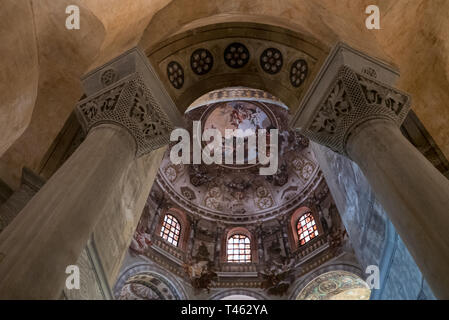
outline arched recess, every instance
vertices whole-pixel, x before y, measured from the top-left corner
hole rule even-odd
[[[288,226],[288,234],[290,247],[293,252],[297,250],[302,249],[306,247],[312,243],[319,237],[324,234],[317,211],[307,207],[301,207],[296,210],[291,214]],[[300,244],[299,237],[297,230],[297,225],[300,218],[307,213],[310,213],[315,223],[319,235],[315,237],[301,246]]]
[[[246,228],[242,227],[235,227],[227,229],[223,234],[221,245],[221,261],[224,263],[228,263],[228,239],[235,235],[242,235],[248,237],[250,241],[251,255],[251,259],[250,263],[258,263],[257,246],[257,240],[253,233]]]
[[[342,261],[328,264],[319,268],[295,281],[290,292],[289,299],[292,300],[296,300],[297,298],[304,289],[316,279],[328,273],[333,272],[347,273],[362,280],[367,276],[365,275],[358,265],[348,262],[340,262]]]
[[[227,290],[221,291],[211,295],[210,300],[229,300],[227,298],[239,296],[248,297],[253,299],[250,300],[267,300],[268,298],[263,294],[252,290],[242,289],[229,289],[231,290]],[[230,300],[235,300],[236,299],[232,299]]]
[[[168,292],[172,298],[171,300],[184,300],[188,298],[183,286],[172,274],[152,263],[138,263],[130,266],[121,273],[114,287],[114,297],[119,298],[122,292],[122,290],[128,283],[137,283],[145,285],[147,280],[151,283],[148,287],[156,286],[162,289],[155,289],[164,295],[163,297],[169,298]],[[150,281],[153,279],[157,279],[159,281]]]
[[[311,81],[315,76],[327,56],[329,50],[317,41],[286,29],[259,23],[239,22],[231,22],[204,26],[178,34],[161,42],[146,50],[146,54],[155,68],[166,89],[181,112],[185,111],[192,102],[202,95],[217,89],[242,86],[266,91],[277,97],[294,111]],[[207,71],[198,72],[194,63],[201,63],[208,66]],[[236,53],[241,53],[235,58],[234,65],[232,62]],[[266,63],[275,69],[265,68]],[[204,58],[199,57],[204,53]],[[240,59],[242,63],[238,65]]]

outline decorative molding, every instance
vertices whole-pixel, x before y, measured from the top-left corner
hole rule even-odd
[[[318,104],[315,112],[310,112],[310,117],[307,124],[302,128],[301,133],[308,138],[316,142],[326,146],[341,154],[346,155],[346,144],[349,137],[354,131],[354,130],[367,121],[375,119],[384,119],[392,122],[399,127],[401,125],[410,109],[410,96],[372,78],[368,78],[352,70],[349,66],[341,66],[327,91],[322,97],[321,103]]]
[[[100,81],[103,87],[106,87],[112,85],[117,79],[117,74],[115,70],[111,68],[106,70],[101,74]]]
[[[183,286],[177,277],[166,268],[161,267],[151,262],[138,262],[129,266],[121,272],[116,283],[114,287],[114,296],[118,298],[123,287],[129,279],[136,275],[143,274],[150,274],[157,277],[167,285],[175,295],[175,299],[179,300],[183,300],[187,299],[187,295]]]
[[[236,69],[244,67],[248,62],[250,58],[250,53],[247,47],[243,44],[239,42],[234,42],[229,44],[224,51],[224,60],[227,65],[232,68]]]
[[[275,74],[281,71],[283,64],[283,56],[280,50],[276,48],[271,47],[264,50],[260,57],[260,65],[261,67],[266,73],[271,74]]]
[[[293,87],[300,87],[304,81],[305,81],[308,74],[308,66],[307,62],[303,59],[299,59],[295,61],[294,61],[291,67],[290,72],[290,82]]]
[[[77,105],[77,115],[84,130],[87,132],[97,125],[105,123],[111,123],[119,125],[127,129],[135,140],[137,148],[135,156],[139,157],[163,146],[169,143],[169,134],[173,128],[167,116],[160,106],[156,101],[151,93],[150,89],[146,86],[142,77],[138,72],[135,72],[117,82],[94,95],[80,101]]]
[[[212,68],[214,63],[214,59],[212,53],[208,50],[204,48],[202,48],[195,50],[192,54],[190,60],[192,70],[195,74],[199,75],[203,75],[209,72]]]
[[[171,61],[167,66],[167,76],[170,82],[174,88],[178,89],[182,88],[182,87],[184,83],[184,70],[180,64],[176,61]]]

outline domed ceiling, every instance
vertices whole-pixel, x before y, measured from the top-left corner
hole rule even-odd
[[[212,288],[251,288],[264,291],[271,296],[286,296],[293,279],[300,277],[327,261],[339,257],[343,252],[346,234],[326,183],[307,139],[288,127],[289,109],[280,101],[266,92],[240,87],[234,87],[210,92],[196,100],[185,112],[186,123],[191,137],[194,129],[198,136],[207,129],[218,129],[222,134],[221,144],[217,143],[214,152],[221,149],[224,160],[232,160],[219,164],[176,164],[170,160],[170,152],[178,142],[170,145],[163,159],[147,203],[130,247],[130,257],[144,263],[152,262],[189,283],[195,295],[207,292]],[[234,136],[245,136],[244,129],[253,129],[258,140],[267,142],[269,154],[274,154],[272,137],[278,137],[278,171],[273,175],[261,175],[259,169],[268,164],[258,163],[260,149],[251,149],[248,140],[239,141],[239,145],[227,143],[226,129],[243,129],[240,133],[234,131]],[[227,242],[237,231],[249,237],[250,259],[244,262],[229,260]],[[150,298],[159,297],[154,289],[149,290],[147,285],[122,281],[115,295],[127,299]],[[317,236],[301,244],[296,238],[299,218],[306,212],[312,215],[317,227]],[[162,232],[166,219],[169,224],[174,216],[179,225],[172,235],[176,242],[168,241]],[[238,146],[243,146],[244,164],[236,161]],[[274,136],[270,129],[278,129],[278,135]],[[208,146],[207,136],[205,141],[196,141]],[[130,278],[125,269],[123,279]],[[191,145],[191,160],[194,153]],[[226,154],[234,156],[226,159]]]
[[[202,130],[214,128],[224,133],[224,129],[254,129],[279,129],[279,161],[277,174],[268,176],[259,175],[260,164],[247,164],[257,156],[256,151],[245,146],[245,164],[230,164],[194,165],[174,164],[169,160],[170,148],[167,152],[162,162],[156,181],[170,196],[171,200],[194,215],[213,220],[219,219],[231,223],[241,223],[271,219],[302,203],[320,182],[322,178],[317,162],[309,145],[309,141],[295,131],[288,128],[288,109],[279,100],[263,91],[243,88],[229,88],[212,92],[200,98],[187,110],[185,115],[191,125],[196,120],[201,122]],[[229,148],[224,150],[224,154],[235,151]]]

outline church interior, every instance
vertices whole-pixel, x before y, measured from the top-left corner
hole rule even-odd
[[[103,300],[430,300],[449,299],[449,106],[449,0],[325,0],[97,0],[3,0],[0,11],[0,98],[0,299]],[[207,129],[216,129],[224,135],[227,129],[276,130],[276,149],[270,144],[269,153],[277,158],[276,173],[263,176],[260,150],[244,145],[245,164],[231,158],[231,163],[173,162],[178,140],[171,136],[180,127],[204,148]],[[379,8],[380,29],[367,28],[367,6]],[[79,28],[67,28],[71,5],[79,15]],[[199,156],[194,150],[189,150],[189,159]]]

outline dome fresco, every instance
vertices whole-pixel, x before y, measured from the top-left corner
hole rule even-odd
[[[221,133],[223,141],[223,156],[225,157],[232,154],[234,158],[235,150],[235,146],[225,147],[225,145],[229,145],[228,140],[231,139],[231,146],[234,138],[247,138],[251,136],[256,137],[259,130],[262,129],[268,130],[277,128],[274,117],[269,115],[269,110],[254,102],[242,101],[229,101],[210,105],[209,109],[204,114],[204,123],[202,128],[203,132],[210,129],[217,129]],[[245,163],[255,162],[257,158],[256,144],[251,147],[245,142]],[[239,130],[229,136],[226,135],[226,130]],[[203,143],[205,144],[210,142],[210,140]]]
[[[340,255],[346,235],[337,210],[308,139],[288,127],[289,111],[278,99],[263,91],[244,88],[229,88],[212,92],[198,99],[184,115],[191,139],[200,122],[202,134],[207,129],[217,129],[223,134],[228,129],[239,130],[252,129],[259,138],[260,130],[277,129],[278,146],[277,150],[278,160],[277,172],[272,175],[260,175],[259,169],[265,165],[256,161],[250,165],[247,160],[259,155],[245,146],[246,164],[235,163],[209,164],[174,164],[170,159],[171,149],[179,142],[173,141],[165,152],[145,208],[130,246],[130,255],[141,262],[151,260],[164,269],[188,281],[195,295],[207,292],[213,288],[251,288],[261,290],[269,296],[286,296],[294,278],[302,276],[312,269]],[[128,278],[125,273],[120,284],[116,289],[116,295],[126,299],[135,299],[146,296],[150,300],[155,293],[144,287],[125,285]],[[300,233],[297,228],[298,221],[306,216]],[[230,147],[222,138],[222,147]],[[202,141],[204,147],[211,141]],[[236,151],[225,148],[225,152]],[[267,145],[272,145],[271,137]]]
[[[265,97],[265,102],[245,100],[240,100],[238,93],[243,93],[243,96],[257,96],[258,92],[251,94],[251,89],[228,89],[220,96],[231,96],[234,101],[223,101],[210,104],[205,100],[193,110],[184,114],[190,123],[195,120],[202,121],[204,130],[214,128],[220,130],[224,136],[225,129],[251,129],[255,131],[262,129],[279,129],[279,160],[277,174],[270,176],[260,176],[257,166],[243,165],[217,165],[173,164],[169,159],[170,150],[167,150],[156,180],[161,188],[167,192],[173,201],[195,215],[210,219],[223,219],[227,221],[243,221],[250,222],[256,219],[269,219],[283,214],[306,199],[323,178],[307,139],[287,127],[288,111],[273,98],[274,104],[268,103],[268,96]],[[246,160],[256,157],[256,151],[245,149]],[[215,96],[221,95],[216,92]]]

